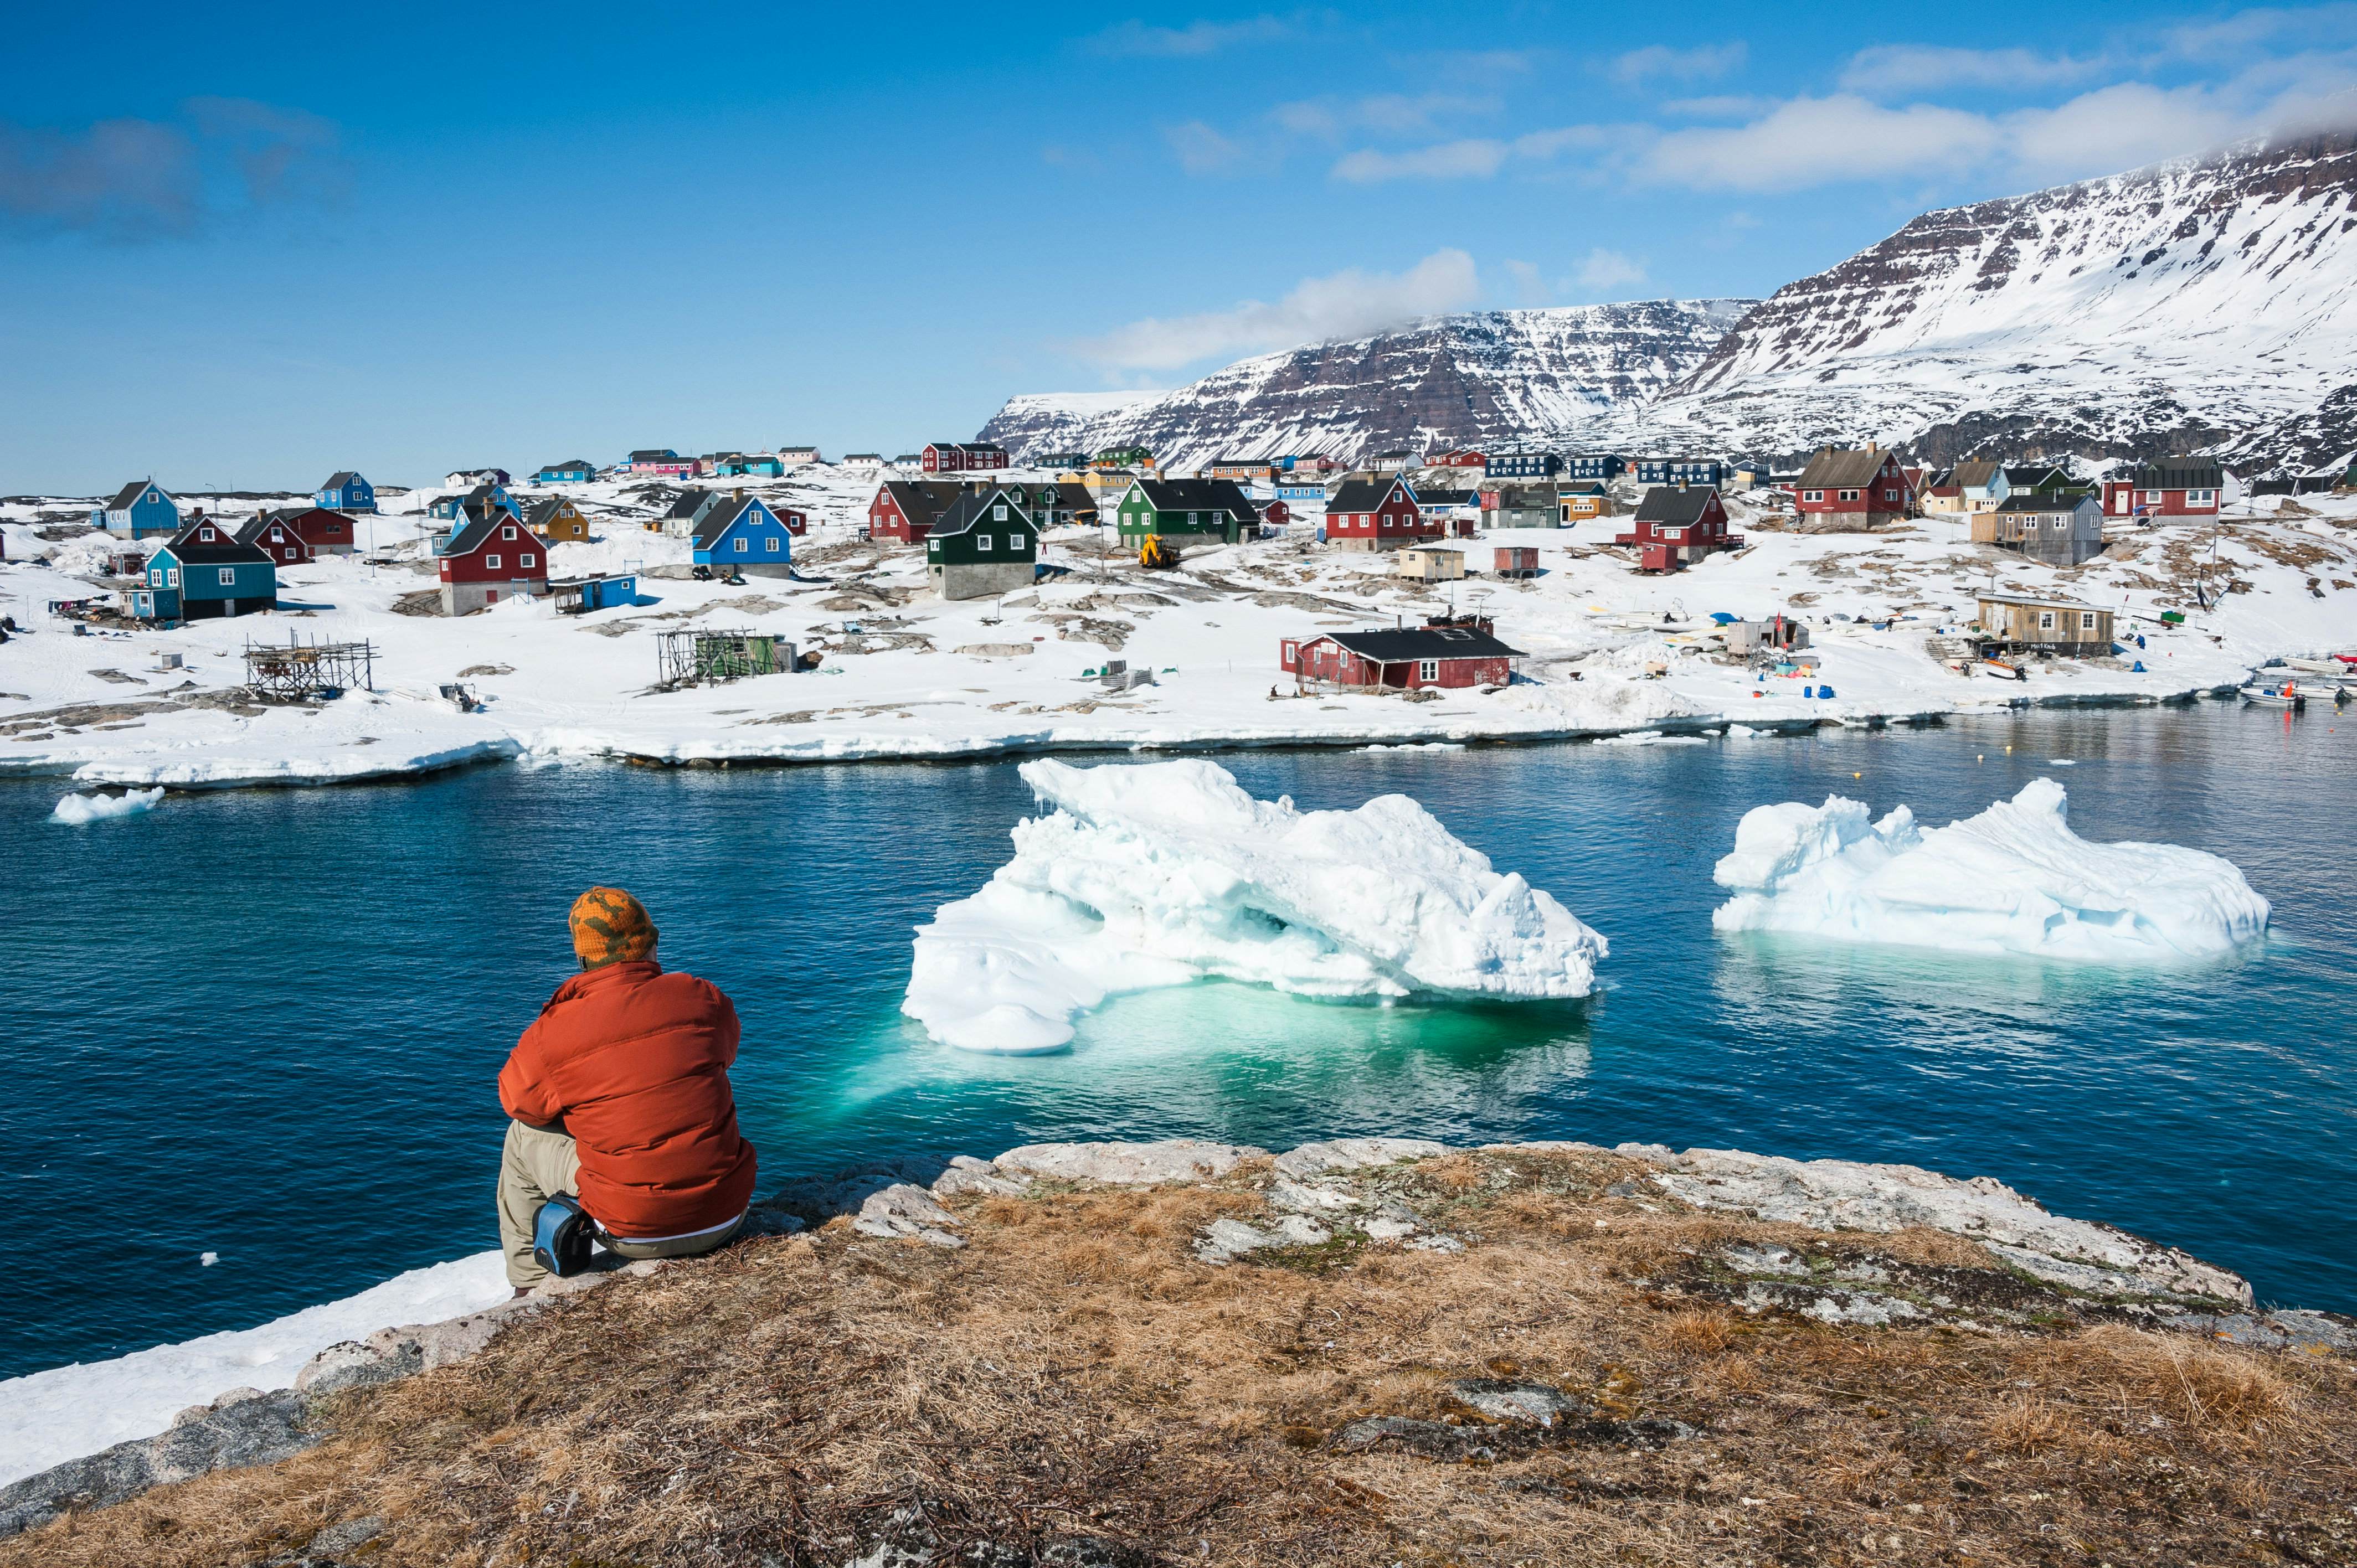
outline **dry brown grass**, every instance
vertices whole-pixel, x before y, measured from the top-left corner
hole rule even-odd
[[[1117,1544],[1129,1561],[1231,1563],[2311,1563],[2357,1561],[2357,1379],[2341,1360],[2263,1353],[2118,1326],[2038,1334],[1849,1328],[1737,1311],[1663,1286],[1664,1271],[1727,1240],[1785,1240],[1787,1230],[1605,1200],[1574,1163],[1458,1156],[1423,1166],[1419,1181],[1477,1243],[1460,1256],[1376,1249],[1212,1270],[1192,1260],[1189,1239],[1217,1213],[1254,1209],[1252,1194],[1210,1187],[984,1200],[962,1206],[972,1244],[958,1252],[854,1238],[839,1225],[569,1297],[466,1364],[344,1400],[331,1442],[280,1466],[207,1477],[0,1546],[0,1568],[194,1568],[298,1551],[320,1528],[361,1515],[387,1520],[369,1564],[838,1563],[904,1509],[920,1509],[947,1549],[986,1538],[1028,1561],[1078,1535]],[[1552,1385],[1596,1412],[1581,1431],[1464,1464],[1335,1447],[1341,1428],[1372,1413],[1478,1425],[1450,1383],[1485,1376]],[[1953,1268],[1988,1261],[1953,1237],[1873,1238],[1879,1253]],[[1682,1422],[1700,1436],[1647,1445],[1618,1423]]]

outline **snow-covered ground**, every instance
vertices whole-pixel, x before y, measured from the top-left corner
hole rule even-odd
[[[2233,864],[2214,854],[2175,845],[2083,841],[2068,827],[2066,790],[2051,779],[2039,779],[1982,812],[1943,827],[1921,829],[1903,804],[1875,822],[1862,802],[1834,796],[1818,808],[1792,801],[1755,808],[1743,816],[1733,852],[1717,863],[1714,879],[1736,893],[1712,918],[1721,930],[1770,930],[1842,941],[1892,944],[2110,963],[2152,963],[2218,957],[2265,932],[2271,908]]]
[[[1541,577],[1418,586],[1389,575],[1390,558],[1327,550],[1308,536],[1192,550],[1178,573],[1137,571],[1092,530],[1058,530],[1043,554],[1064,573],[1004,599],[944,603],[930,595],[919,553],[861,539],[873,474],[808,467],[754,488],[812,513],[797,563],[816,583],[756,579],[742,588],[686,579],[687,542],[642,529],[665,499],[630,483],[565,487],[593,515],[593,540],[552,547],[557,575],[642,570],[640,603],[571,618],[530,600],[456,620],[395,609],[436,588],[420,515],[389,515],[363,528],[383,566],[337,557],[284,572],[279,612],[182,628],[74,637],[46,602],[96,594],[99,537],[41,538],[78,525],[85,508],[67,501],[6,504],[0,608],[30,632],[0,647],[0,771],[70,777],[80,785],[196,787],[340,781],[490,759],[636,757],[673,763],[924,758],[1051,749],[1501,740],[1900,721],[2035,703],[2158,701],[2233,686],[2263,660],[2357,641],[2357,499],[2262,500],[2212,541],[2206,524],[2139,530],[2083,568],[2054,570],[1968,542],[1963,521],[1932,518],[1873,536],[1781,532],[1742,496],[1730,508],[1749,546],[1670,577],[1641,577],[1609,538],[1624,521],[1491,534],[1463,542],[1481,570],[1498,543],[1538,546]],[[1277,667],[1280,639],[1415,619],[1448,606],[1493,615],[1500,635],[1529,656],[1512,687],[1413,701],[1396,695],[1295,694]],[[1927,650],[1926,637],[1972,618],[1975,589],[2059,592],[2125,614],[2121,633],[2147,639],[2118,660],[2040,664],[2023,683],[1953,673]],[[242,645],[292,636],[372,642],[377,687],[316,708],[264,708],[243,698]],[[685,628],[751,628],[825,653],[819,671],[658,691],[657,632]],[[1759,677],[1712,651],[1713,612],[1808,618],[1821,665],[1815,679]],[[1114,693],[1090,676],[1111,656],[1156,672],[1155,684]],[[463,714],[435,693],[454,680],[473,690],[485,710]],[[187,497],[232,517],[265,503]],[[2193,585],[2207,567],[2215,607],[2198,608]],[[2184,628],[2160,628],[2163,608],[2188,612]],[[430,490],[392,502],[422,509]]]
[[[1112,994],[1222,978],[1323,997],[1402,997],[1416,993],[1490,998],[1560,998],[1587,995],[1606,942],[1554,898],[1458,840],[1420,804],[1405,795],[1382,795],[1351,811],[1299,811],[1289,800],[1255,800],[1219,765],[1201,759],[1082,768],[1043,758],[1022,764],[1021,776],[1049,810],[1014,827],[1015,856],[974,896],[945,905],[918,934],[904,1011],[947,1045],[1021,1055],[1060,1048],[1073,1036],[1072,1019]]]

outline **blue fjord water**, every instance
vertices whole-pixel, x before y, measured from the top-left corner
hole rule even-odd
[[[1927,728],[1676,746],[1247,753],[1222,759],[1255,794],[1340,808],[1393,789],[1415,795],[1460,836],[1557,896],[1611,939],[1604,993],[1575,1006],[1333,1005],[1217,984],[1121,999],[1090,1020],[1068,1055],[991,1059],[939,1049],[898,1015],[911,927],[990,875],[1030,800],[1011,764],[732,771],[486,768],[406,784],[172,797],[154,813],[71,829],[45,822],[59,783],[0,783],[8,935],[0,982],[0,1174],[12,1260],[0,1273],[0,1377],[251,1324],[493,1242],[490,1192],[502,1123],[492,1079],[509,1045],[570,968],[564,909],[592,881],[639,891],[663,928],[663,957],[728,989],[747,1026],[737,1092],[768,1184],[896,1154],[988,1154],[1029,1140],[1189,1133],[1279,1147],[1322,1134],[1403,1131],[1459,1141],[1564,1136],[1904,1162],[2007,1180],[2058,1208],[2169,1240],[2249,1274],[2264,1300],[2357,1310],[2357,1048],[2349,1014],[2357,944],[2357,716],[2270,714],[2215,703],[2185,709],[2024,715]],[[1710,869],[1749,805],[1843,792],[1935,822],[1971,813],[2043,773],[2064,780],[2083,835],[2182,843],[2229,855],[2276,905],[2275,932],[2237,959],[2189,970],[2129,972],[1715,936]]]

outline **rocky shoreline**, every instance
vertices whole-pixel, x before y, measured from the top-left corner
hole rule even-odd
[[[1645,1288],[1755,1318],[1767,1315],[1836,1326],[1933,1326],[1972,1335],[2051,1332],[2062,1326],[2116,1323],[2313,1356],[2357,1356],[2357,1321],[2328,1312],[2256,1309],[2249,1283],[2229,1271],[2114,1227],[2058,1215],[1992,1177],[1958,1179],[1912,1166],[1790,1159],[1733,1151],[1555,1142],[1488,1145],[1468,1152],[1416,1138],[1341,1138],[1283,1152],[1190,1140],[1022,1145],[989,1160],[913,1161],[787,1188],[756,1208],[748,1245],[815,1229],[871,1241],[952,1250],[966,1247],[974,1200],[1019,1200],[1105,1189],[1210,1187],[1250,1200],[1200,1226],[1187,1240],[1193,1263],[1207,1270],[1270,1263],[1322,1265],[1387,1249],[1455,1255],[1483,1245],[1480,1227],[1449,1202],[1435,1202],[1430,1173],[1456,1155],[1478,1156],[1491,1187],[1512,1185],[1520,1167],[1573,1162],[1615,1173],[1599,1193],[1645,1214],[1722,1215],[1831,1237],[1940,1232],[1978,1250],[1979,1265],[1933,1264],[1878,1251],[1820,1252],[1804,1241],[1764,1240],[1684,1258]],[[0,1539],[219,1470],[275,1464],[333,1435],[337,1396],[460,1363],[569,1295],[700,1263],[634,1263],[558,1282],[525,1299],[438,1324],[396,1326],[319,1350],[286,1390],[236,1389],[183,1412],[167,1432],[63,1464],[0,1489]],[[1363,1429],[1347,1443],[1461,1445],[1461,1434],[1408,1426]],[[1512,1388],[1476,1391],[1510,1413],[1557,1396]]]

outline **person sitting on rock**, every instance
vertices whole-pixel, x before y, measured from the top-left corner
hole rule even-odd
[[[730,999],[711,983],[683,972],[666,973],[654,958],[659,933],[642,905],[627,891],[598,886],[572,905],[568,922],[581,972],[560,985],[511,1052],[497,1080],[501,1105],[510,1117],[497,1192],[497,1212],[508,1278],[520,1296],[550,1277],[533,1255],[536,1216],[551,1197],[570,1194],[604,1233],[600,1240],[625,1259],[672,1258],[705,1253],[726,1243],[743,1223],[756,1180],[756,1152],[738,1131],[728,1071],[737,1054],[740,1024]]]

